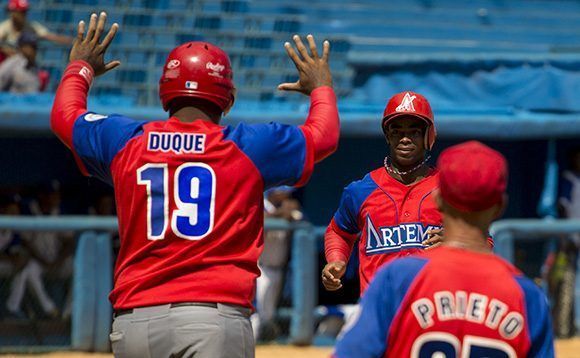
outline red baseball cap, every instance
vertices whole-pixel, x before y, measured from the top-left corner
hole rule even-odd
[[[502,202],[507,185],[508,171],[507,161],[502,154],[477,141],[469,141],[451,147],[443,151],[439,157],[437,164],[439,172],[439,187],[442,198],[456,209],[467,212],[482,211]]]
[[[10,11],[26,11],[29,9],[29,5],[28,0],[9,0],[8,2],[7,9]]]

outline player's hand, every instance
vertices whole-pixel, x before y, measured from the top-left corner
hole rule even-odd
[[[296,91],[308,95],[317,87],[326,86],[332,87],[332,77],[328,62],[330,47],[328,40],[324,41],[323,46],[322,57],[319,57],[314,38],[311,34],[307,36],[308,43],[310,50],[310,54],[298,35],[294,35],[293,40],[299,53],[297,53],[293,46],[287,41],[284,45],[285,49],[297,68],[299,76],[299,80],[294,83],[283,83],[278,86],[278,90],[289,91]]]
[[[114,68],[120,65],[120,61],[115,60],[107,63],[104,62],[104,54],[118,31],[119,25],[115,22],[101,42],[100,38],[104,31],[107,17],[106,12],[101,12],[99,16],[94,13],[91,15],[88,29],[85,37],[85,22],[80,20],[77,30],[77,34],[72,47],[69,58],[70,61],[81,60],[85,61],[90,64],[96,76],[101,75]]]
[[[427,231],[428,238],[421,243],[425,246],[426,246],[426,249],[432,249],[441,245],[443,241],[443,228],[438,228],[440,229],[432,229]]]
[[[322,271],[322,282],[327,291],[334,291],[340,289],[342,285],[341,279],[344,274],[346,270],[346,262],[342,261],[335,261],[327,264]]]

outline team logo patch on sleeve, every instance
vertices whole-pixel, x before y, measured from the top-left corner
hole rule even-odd
[[[84,116],[84,120],[88,122],[93,122],[101,120],[106,118],[109,116],[93,113],[89,113]]]

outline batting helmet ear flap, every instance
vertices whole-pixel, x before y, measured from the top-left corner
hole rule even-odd
[[[431,151],[434,145],[436,137],[436,129],[434,123],[433,124],[429,124],[427,128],[426,127],[425,138],[425,148],[430,151]]]
[[[223,116],[226,116],[229,112],[233,106],[235,102],[235,100],[237,93],[237,88],[234,87],[232,90],[231,97],[231,101],[223,111]]]

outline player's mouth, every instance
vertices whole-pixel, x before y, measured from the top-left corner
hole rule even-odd
[[[397,153],[402,156],[407,156],[414,152],[414,148],[406,147],[397,147],[396,150]]]

